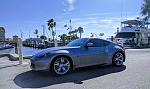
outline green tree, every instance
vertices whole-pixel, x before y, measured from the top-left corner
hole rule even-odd
[[[71,36],[73,33],[73,31],[69,31],[68,34]]]
[[[147,25],[148,25],[148,20],[150,17],[150,0],[144,0],[144,4],[143,2],[141,9],[141,14],[146,17],[143,19],[145,20]]]
[[[80,39],[82,35],[82,34],[84,31],[82,27],[78,27],[78,31],[80,35]]]
[[[55,33],[54,29],[56,26],[56,21],[55,23],[54,19],[50,19],[48,22],[48,27],[49,31],[53,32],[52,33],[53,41],[54,41],[56,33]]]
[[[77,36],[78,30],[79,29],[75,29],[75,32]]]
[[[47,40],[47,37],[43,35],[39,37],[42,39]]]
[[[36,28],[34,33],[38,39],[38,28],[37,30]]]
[[[63,45],[66,45],[66,42],[68,42],[68,36],[65,34],[61,34],[63,35],[59,35],[60,39],[61,42],[62,40]]]

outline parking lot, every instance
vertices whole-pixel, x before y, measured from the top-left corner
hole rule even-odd
[[[149,89],[150,87],[150,49],[127,49],[126,52],[126,61],[122,67],[106,66],[97,66],[82,68],[78,69],[67,75],[63,76],[53,76],[48,73],[50,72],[32,72],[30,69],[29,63],[21,65],[20,64],[19,66],[17,61],[9,61],[8,58],[2,57],[4,58],[0,58],[0,89],[13,89],[28,88],[26,89],[34,88],[53,89]],[[29,59],[24,61],[29,62]]]

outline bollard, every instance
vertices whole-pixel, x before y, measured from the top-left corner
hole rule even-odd
[[[18,54],[18,42],[15,42],[15,53]]]
[[[23,64],[23,60],[22,49],[22,39],[20,38],[18,38],[18,43],[17,41],[18,46],[18,50],[19,58],[19,64]]]
[[[54,42],[54,46],[57,47],[58,46],[57,39],[55,39]]]

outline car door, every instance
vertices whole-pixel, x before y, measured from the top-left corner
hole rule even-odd
[[[106,46],[105,48],[103,40],[99,39],[90,39],[88,43],[87,41],[87,45],[89,43],[93,43],[93,45],[91,46],[86,46],[85,44],[85,46],[81,48],[80,61],[80,65],[83,66],[88,66],[92,65],[101,64],[105,63],[106,53]]]

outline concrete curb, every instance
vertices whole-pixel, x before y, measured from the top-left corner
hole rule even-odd
[[[19,55],[17,54],[0,54],[0,58],[3,57],[8,57],[10,61],[18,61],[19,59]],[[31,59],[32,55],[25,55],[27,56],[23,56],[23,59]]]

